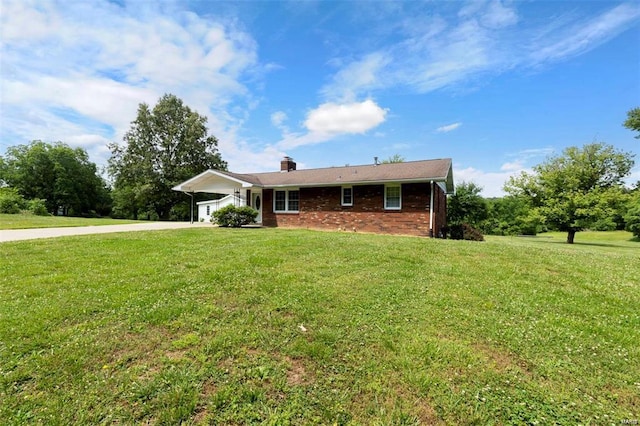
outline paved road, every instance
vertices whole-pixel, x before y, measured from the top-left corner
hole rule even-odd
[[[88,226],[78,227],[44,228],[30,229],[0,230],[0,242],[14,241],[77,235],[124,232],[186,228],[191,227],[211,226],[213,225],[204,223],[172,222],[146,222],[142,223],[117,225]]]

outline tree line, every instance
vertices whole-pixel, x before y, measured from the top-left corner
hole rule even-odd
[[[455,194],[449,198],[448,219],[450,224],[468,224],[487,234],[500,235],[531,235],[550,230],[567,232],[567,243],[573,243],[577,232],[587,229],[602,231],[626,229],[640,238],[640,181],[632,188],[625,187],[623,179],[628,176],[634,164],[633,153],[619,151],[608,144],[594,143],[580,147],[569,147],[560,155],[549,159],[533,168],[533,172],[524,172],[509,179],[504,188],[507,195],[501,198],[485,199],[481,195],[482,188],[472,182],[463,182],[457,185]]]

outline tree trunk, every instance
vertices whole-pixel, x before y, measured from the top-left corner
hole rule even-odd
[[[569,244],[573,244],[576,232],[576,231],[572,229],[568,231],[567,239],[567,243]]]

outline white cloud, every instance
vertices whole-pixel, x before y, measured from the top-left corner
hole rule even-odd
[[[522,160],[516,160],[516,161],[504,163],[499,170],[504,171],[508,171],[508,172],[521,170],[525,167]]]
[[[0,86],[2,90],[0,133],[11,136],[15,143],[24,143],[32,139],[61,140],[88,148],[92,161],[104,165],[109,154],[104,146],[105,141],[120,141],[135,115],[139,103],[145,102],[152,105],[165,93],[173,93],[198,112],[207,116],[210,132],[217,135],[233,132],[242,122],[255,103],[243,82],[244,75],[257,68],[257,45],[249,35],[235,27],[233,21],[219,22],[210,17],[202,17],[177,9],[181,5],[163,2],[155,7],[147,7],[136,2],[122,6],[108,2],[29,2],[5,0],[0,18],[2,33]],[[4,144],[15,144],[5,138]]]
[[[485,14],[480,17],[482,24],[490,28],[500,28],[516,24],[518,21],[518,16],[515,9],[507,7],[500,0],[494,0],[489,5]]]
[[[545,25],[522,24],[514,3],[495,0],[491,1],[476,1],[465,4],[454,17],[435,13],[427,20],[421,12],[409,19],[403,18],[398,24],[390,16],[384,23],[390,28],[401,28],[394,43],[361,54],[354,59],[345,58],[335,59],[333,63],[343,65],[321,91],[327,99],[352,99],[358,96],[369,96],[373,91],[399,87],[406,87],[418,93],[425,93],[444,88],[472,85],[481,77],[499,74],[517,67],[533,67],[545,62],[562,60],[567,57],[586,52],[600,45],[633,25],[640,17],[640,5],[625,3],[611,8],[595,16],[591,15],[587,18],[578,11],[572,17],[551,15],[545,18]]]
[[[437,131],[435,132],[444,133],[450,132],[458,128],[462,125],[462,122],[458,122],[439,127],[435,130]]]
[[[387,111],[379,106],[373,101],[369,99],[363,102],[356,102],[343,104],[327,103],[321,105],[308,113],[304,125],[310,132],[322,134],[362,134],[384,122],[386,117]]]
[[[486,198],[497,197],[501,197],[505,195],[503,188],[509,177],[517,175],[523,170],[513,170],[498,172],[488,172],[471,167],[461,168],[457,168],[460,166],[454,165],[454,178],[456,183],[467,182],[472,182],[483,188],[481,195]]]
[[[388,64],[390,59],[384,54],[380,52],[375,52],[365,56],[362,60],[356,61],[350,63],[335,74],[331,84],[323,88],[322,92],[326,98],[347,101],[353,101],[360,92],[380,87],[379,78],[379,71]]]
[[[278,111],[271,114],[271,120],[272,124],[276,127],[280,127],[287,118],[287,114],[282,111]]]
[[[339,103],[325,103],[308,112],[304,124],[307,132],[298,134],[284,132],[283,139],[276,145],[282,149],[290,149],[301,146],[315,144],[327,141],[342,135],[353,134],[363,134],[379,125],[385,121],[388,110],[380,107],[371,99],[361,102]]]
[[[602,14],[588,20],[579,20],[565,24],[561,30],[557,30],[553,20],[550,24],[555,30],[552,34],[544,28],[540,30],[545,37],[537,37],[533,43],[527,49],[530,53],[530,60],[535,64],[548,61],[559,60],[588,51],[602,44],[626,29],[640,17],[640,5],[626,3],[617,6]]]
[[[485,197],[501,197],[506,195],[503,189],[504,185],[512,176],[516,176],[524,172],[532,172],[532,165],[540,163],[540,161],[554,152],[553,148],[545,147],[547,148],[534,148],[522,150],[508,156],[513,159],[502,164],[499,171],[486,171],[471,167],[464,167],[459,164],[454,164],[454,178],[457,183],[464,181],[476,183],[483,188],[482,195]]]

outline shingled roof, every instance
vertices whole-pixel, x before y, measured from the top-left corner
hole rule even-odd
[[[450,158],[440,159],[404,162],[321,168],[246,174],[210,170],[174,188],[176,190],[184,190],[183,186],[192,180],[208,173],[227,176],[233,180],[243,182],[252,186],[271,188],[296,186],[301,187],[366,184],[394,182],[427,182],[432,181],[441,183],[447,193],[454,193],[453,183],[452,162]]]
[[[243,174],[221,172],[237,179],[265,187],[300,186],[315,186],[369,183],[435,181],[453,183],[451,165],[451,159],[436,159],[432,160],[412,161],[407,162],[335,167],[274,172]],[[447,187],[447,192],[454,190]]]

